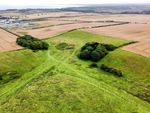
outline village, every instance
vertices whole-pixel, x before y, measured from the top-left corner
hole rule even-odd
[[[37,25],[37,23],[29,21],[23,21],[25,20],[18,18],[20,17],[13,17],[1,16],[0,14],[0,27],[7,28],[16,28],[17,27],[22,28],[29,27]]]

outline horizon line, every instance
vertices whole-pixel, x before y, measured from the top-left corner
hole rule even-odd
[[[19,5],[14,6],[6,5],[0,5],[0,10],[5,10],[14,9],[18,10],[23,9],[59,9],[63,8],[78,7],[90,6],[95,5],[95,6],[98,5],[149,5],[150,3],[104,3],[100,4],[58,4],[44,5],[39,6],[41,5],[26,5],[28,6],[24,5],[25,6]],[[11,8],[6,8],[9,7]]]

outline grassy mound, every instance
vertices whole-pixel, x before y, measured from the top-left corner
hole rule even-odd
[[[106,56],[106,58],[102,59],[102,61],[98,63],[103,64],[104,64],[108,65],[112,67],[116,67],[118,69],[122,70],[124,73],[126,81],[130,84],[133,84],[130,86],[126,86],[125,89],[130,93],[140,98],[149,102],[150,102],[150,90],[149,86],[150,80],[150,59],[148,58],[142,57],[144,56],[137,55],[133,53],[121,50],[117,50],[113,52]]]
[[[89,65],[93,62],[89,61],[85,61],[78,59],[77,54],[82,45],[88,42],[95,41],[108,44],[112,44],[116,46],[129,42],[125,40],[115,39],[117,38],[99,36],[77,30],[70,32],[64,34],[47,40],[46,41],[50,46],[48,51],[31,52],[30,50],[17,51],[20,53],[25,51],[30,53],[29,57],[33,56],[33,59],[27,63],[28,59],[22,59],[27,55],[18,57],[23,60],[19,64],[15,63],[13,64],[13,57],[2,57],[3,55],[0,56],[1,60],[3,58],[4,62],[3,63],[8,66],[9,63],[5,63],[5,61],[12,61],[13,66],[12,64],[8,70],[14,69],[14,65],[19,66],[21,65],[20,69],[23,76],[19,79],[14,81],[11,85],[7,84],[4,87],[6,88],[0,88],[0,104],[1,108],[0,110],[4,113],[44,113],[108,113],[149,113],[150,108],[149,104],[138,97],[133,95],[140,88],[137,84],[137,89],[133,90],[129,88],[135,87],[134,81],[140,82],[139,76],[140,77],[141,73],[138,69],[143,69],[143,65],[146,67],[143,71],[143,73],[148,73],[149,65],[149,59],[121,50],[116,50],[112,52],[99,62],[98,61],[98,65],[105,64],[111,67],[116,67],[117,69],[126,70],[123,78],[108,75],[112,75],[101,70],[96,68],[89,68]],[[68,45],[74,45],[74,48],[70,49],[63,49],[61,50],[56,47],[58,44],[62,43],[62,41]],[[133,65],[128,57],[129,56],[135,58],[133,62],[136,63],[136,68],[135,72],[130,71]],[[140,78],[148,82],[148,75]],[[36,67],[34,69],[28,64],[32,64]],[[133,81],[129,81],[129,77]],[[29,65],[26,68],[26,64]],[[142,86],[145,88],[147,86]],[[127,57],[124,56],[127,54]],[[110,60],[111,66],[109,63]],[[41,60],[37,59],[41,58]],[[17,71],[19,72],[19,68]]]

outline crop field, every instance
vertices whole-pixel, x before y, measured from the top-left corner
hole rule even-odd
[[[21,49],[21,47],[16,45],[16,40],[17,36],[13,35],[12,34],[7,32],[4,30],[0,28],[0,51],[8,51],[12,50]]]
[[[123,77],[118,77],[111,74],[103,71],[99,68],[92,68],[88,66],[93,62],[89,61],[80,60],[77,56],[80,49],[85,43],[90,42],[97,42],[101,43],[112,44],[116,46],[120,46],[131,42],[128,40],[106,36],[101,36],[78,30],[73,30],[60,35],[45,39],[44,41],[48,43],[50,47],[48,50],[40,51],[33,51],[26,49],[15,51],[10,52],[0,53],[0,58],[2,62],[0,66],[0,74],[4,74],[5,78],[7,79],[8,75],[19,74],[18,78],[11,79],[8,81],[0,82],[0,112],[5,113],[102,113],[149,113],[150,109],[150,87],[149,89],[150,83],[150,59],[127,51],[123,50],[119,48],[111,52],[105,57],[96,64],[99,66],[105,64],[116,68],[122,70],[123,74]],[[65,43],[68,47],[63,49],[63,46],[58,46]]]
[[[22,29],[24,30],[19,29],[14,32],[17,34],[22,35],[26,34],[31,35],[40,39],[42,39],[46,38],[50,36],[54,36],[70,30],[81,28],[85,28],[85,27],[89,28],[93,26],[101,26],[110,24],[114,24],[112,23],[104,23],[97,22],[93,23],[68,23],[65,25],[56,25],[49,27],[48,27],[37,29],[26,30]]]

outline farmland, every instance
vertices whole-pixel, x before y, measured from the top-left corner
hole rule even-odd
[[[138,41],[138,43],[123,47],[123,49],[129,51],[148,57],[150,56],[150,47],[149,36],[150,30],[149,32],[150,24],[149,15],[137,14],[104,14],[92,13],[72,12],[52,12],[48,13],[43,13],[27,14],[15,13],[9,14],[11,13],[3,13],[0,15],[8,17],[11,16],[9,15],[18,17],[23,20],[29,22],[36,24],[32,26],[19,27],[11,28],[4,28],[15,34],[22,36],[26,34],[31,35],[40,39],[44,39],[48,37],[52,37],[63,33],[74,29],[81,29],[84,31],[90,32],[95,34],[107,36],[116,37],[133,41]],[[4,41],[8,39],[6,38],[5,40],[1,39],[4,43],[1,44],[1,48],[4,48],[5,45],[7,45],[7,49],[0,49],[2,51],[4,51],[15,50],[19,48],[16,44],[15,46],[14,40],[12,40],[16,38],[11,38],[10,42],[12,42],[14,47],[12,47],[12,45],[6,41]],[[0,35],[3,34],[2,32]]]
[[[80,7],[74,7],[58,9],[16,9],[0,10],[0,113],[149,113],[150,109],[150,25],[149,4],[145,4],[141,5],[112,5],[108,6],[103,5],[99,6],[99,5]]]
[[[149,83],[150,77],[149,73],[150,63],[150,59],[130,52],[125,51],[119,48],[111,52],[98,62],[97,61],[98,66],[105,64],[119,69],[123,71],[124,77],[119,78],[109,73],[103,71],[98,68],[90,68],[89,66],[92,62],[78,59],[77,55],[80,49],[85,43],[90,42],[95,42],[111,44],[118,46],[131,42],[128,40],[106,36],[101,36],[93,34],[79,30],[74,30],[62,34],[58,36],[51,37],[43,40],[49,44],[49,50],[41,51],[34,52],[28,49],[16,51],[1,53],[0,58],[3,65],[0,65],[1,73],[10,73],[11,71],[19,73],[21,76],[18,78],[10,81],[6,83],[1,83],[0,92],[0,96],[1,106],[0,112],[5,113],[11,112],[12,113],[34,113],[38,112],[51,113],[67,113],[69,112],[74,113],[78,112],[85,113],[97,113],[101,112],[112,113],[149,113],[150,108],[149,101]],[[57,46],[63,43],[65,43],[71,46],[71,48],[62,49]]]

